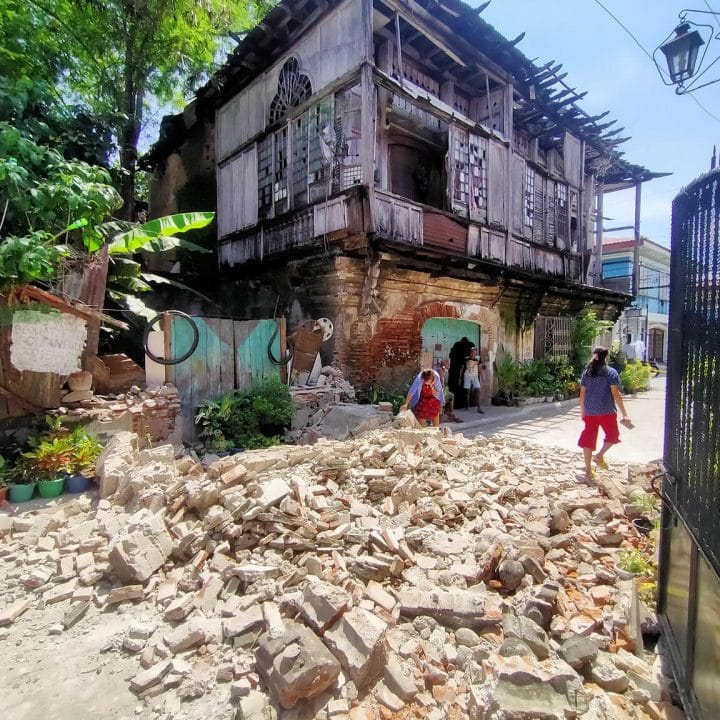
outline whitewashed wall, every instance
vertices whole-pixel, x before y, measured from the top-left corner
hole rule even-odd
[[[301,70],[311,81],[313,94],[359,65],[364,58],[361,0],[348,0],[348,2],[332,11],[300,40],[279,60],[262,75],[220,109],[217,116],[217,160],[221,162],[264,128],[270,104],[276,93],[278,76],[283,65],[290,55],[299,59]]]

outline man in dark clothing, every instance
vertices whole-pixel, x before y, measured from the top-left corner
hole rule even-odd
[[[465,359],[470,355],[470,349],[476,346],[467,337],[463,337],[453,345],[449,353],[450,363],[447,380],[448,386],[454,394],[455,400],[455,409],[467,407],[466,394],[464,390],[462,379],[462,373],[465,363]]]

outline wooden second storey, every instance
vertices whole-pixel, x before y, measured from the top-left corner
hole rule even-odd
[[[653,173],[623,161],[615,148],[622,138],[576,106],[582,95],[565,84],[557,66],[536,67],[465,4],[454,0],[432,3],[413,0],[284,0],[239,46],[217,79],[218,90],[201,92],[192,112],[214,122],[220,267],[231,268],[277,254],[322,251],[333,242],[354,250],[373,243],[389,244],[404,254],[427,254],[585,284],[596,231],[594,220],[597,193],[650,180]]]

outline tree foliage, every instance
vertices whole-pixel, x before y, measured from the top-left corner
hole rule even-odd
[[[52,81],[61,96],[80,100],[92,118],[111,126],[121,163],[120,188],[127,219],[131,219],[138,143],[149,100],[181,103],[199,80],[205,79],[214,67],[218,49],[228,34],[241,32],[254,24],[271,3],[265,1],[231,2],[224,0],[29,0],[23,4],[0,0],[0,21],[9,25],[20,38],[7,53],[7,63],[20,56],[23,65],[13,76],[34,78],[45,83]],[[40,35],[29,40],[38,52],[47,50],[47,60],[34,62],[23,53],[25,35],[37,31]]]

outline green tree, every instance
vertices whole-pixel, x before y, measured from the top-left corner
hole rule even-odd
[[[182,101],[181,93],[193,90],[188,85],[204,78],[214,65],[218,49],[229,34],[241,32],[253,25],[270,4],[263,0],[228,2],[224,0],[28,0],[25,14],[37,22],[42,24],[43,32],[50,33],[56,44],[49,67],[28,67],[28,71],[47,76],[56,71],[55,81],[61,93],[81,99],[94,118],[106,120],[111,124],[119,155],[120,167],[119,191],[123,201],[122,217],[131,220],[139,139],[149,99],[154,98],[157,102]],[[10,0],[0,0],[0,20],[12,15]],[[52,47],[51,38],[43,38]]]

